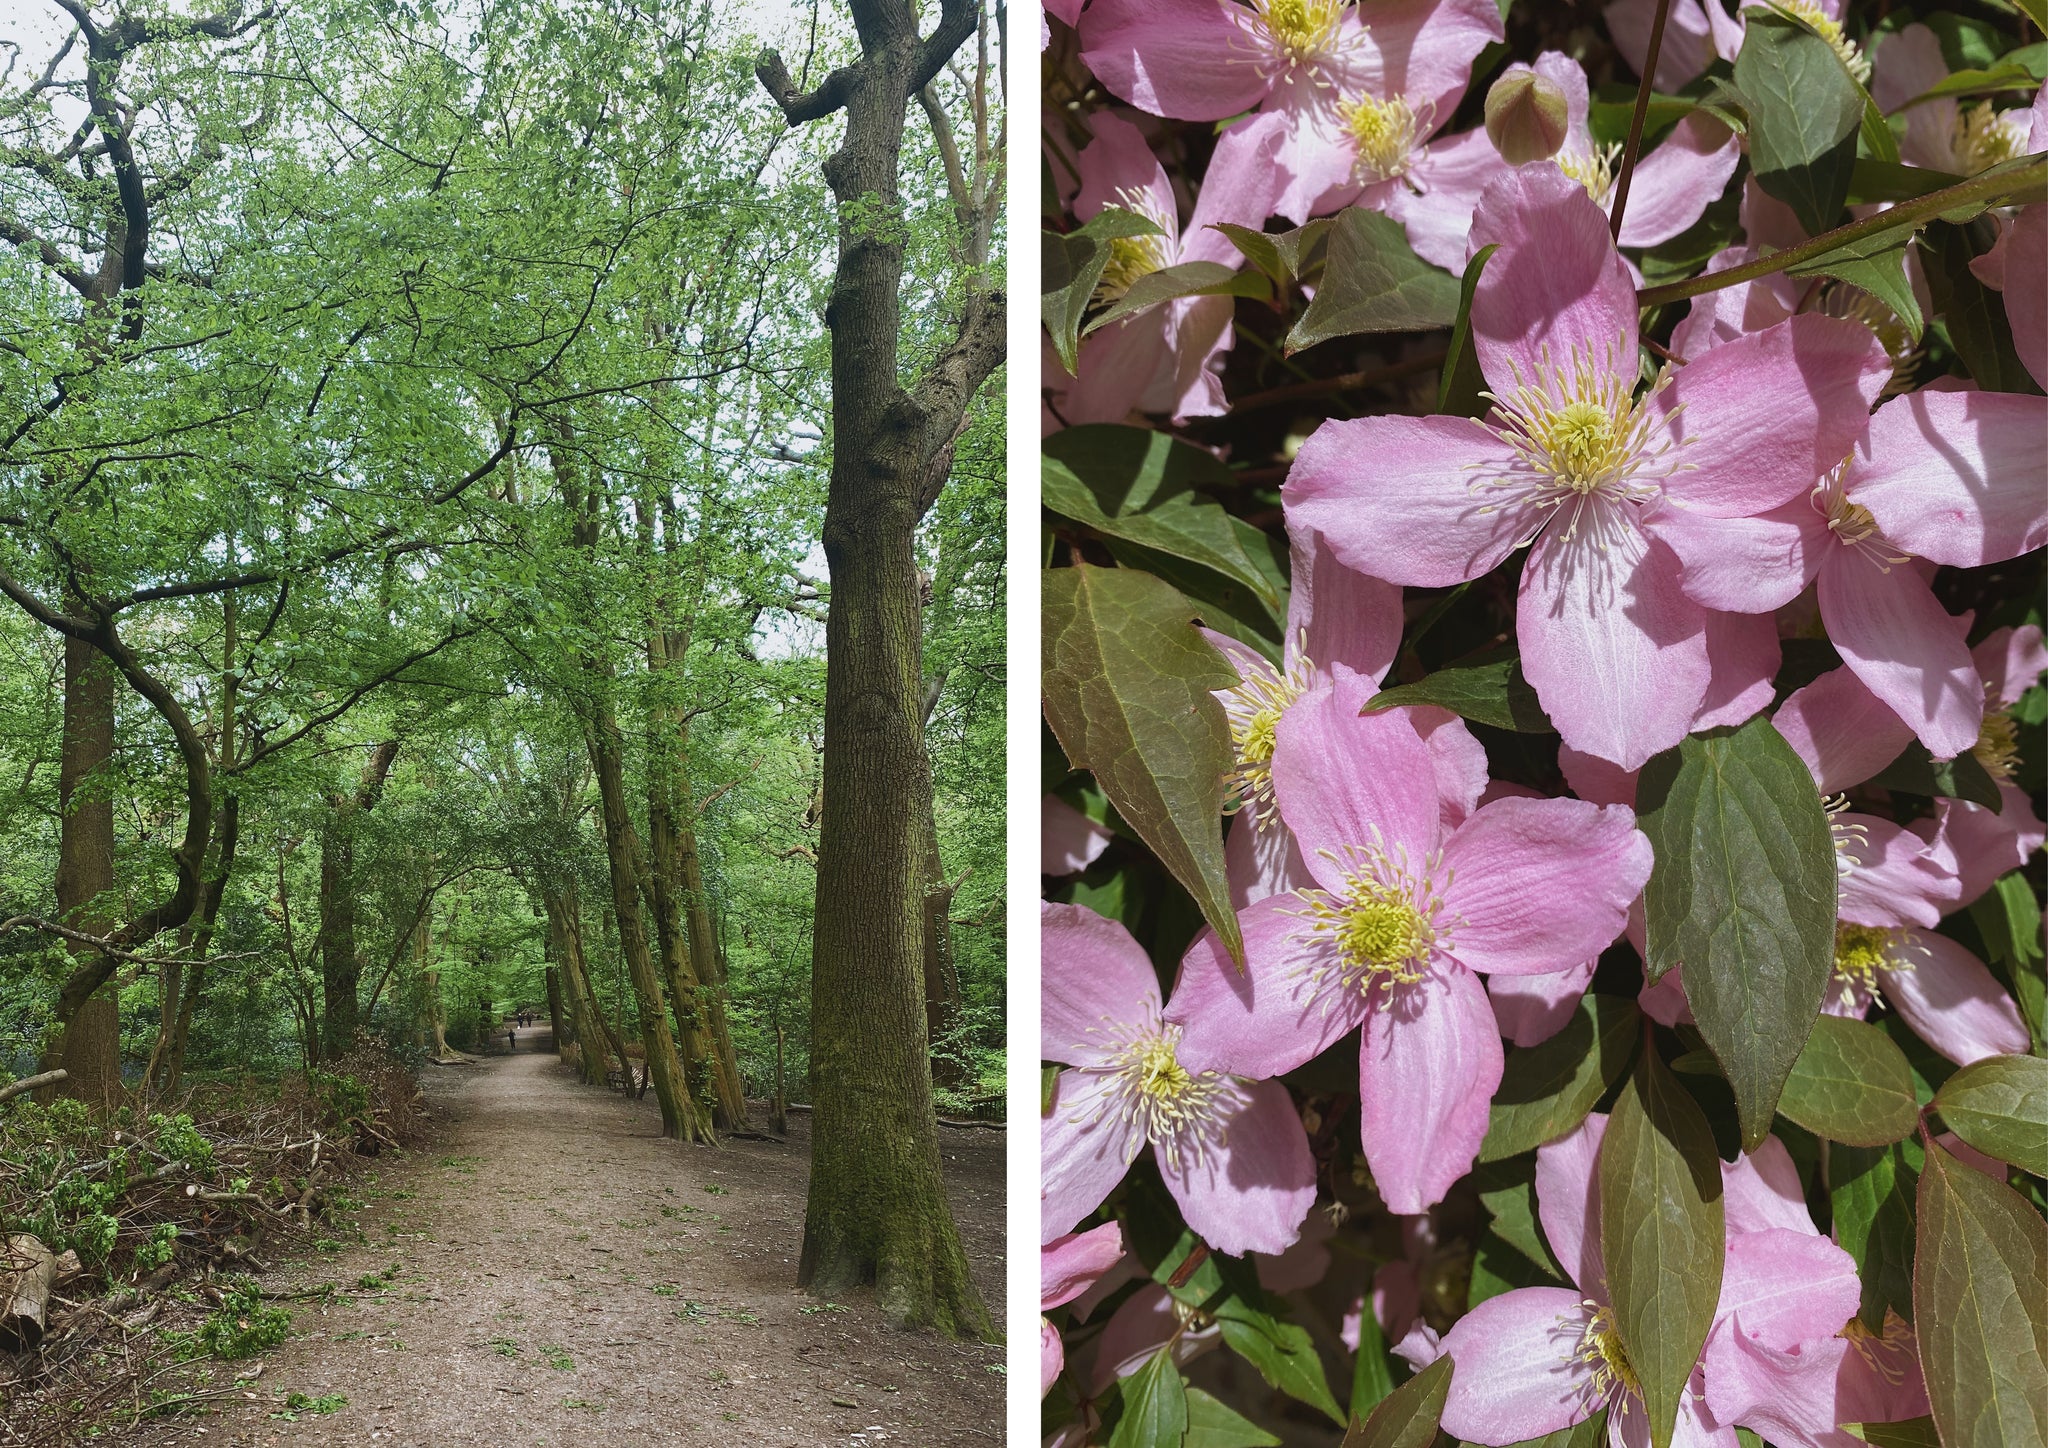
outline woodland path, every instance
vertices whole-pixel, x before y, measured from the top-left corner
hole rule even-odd
[[[805,1201],[809,1117],[794,1117],[788,1143],[732,1141],[717,1151],[663,1140],[656,1106],[579,1084],[540,1031],[527,1032],[515,1054],[426,1072],[435,1136],[428,1146],[359,1175],[347,1185],[363,1240],[265,1274],[272,1293],[335,1283],[342,1296],[293,1304],[295,1338],[267,1356],[262,1374],[212,1415],[153,1425],[132,1441],[154,1445],[577,1445],[904,1445],[999,1443],[1003,1416],[1002,1348],[888,1330],[866,1292],[829,1306],[793,1287]],[[982,1293],[998,1322],[1002,1315],[1004,1163],[1001,1132],[944,1132],[948,1186]],[[332,1411],[279,1419],[287,1393],[348,1399]],[[382,1291],[358,1283],[396,1267]]]

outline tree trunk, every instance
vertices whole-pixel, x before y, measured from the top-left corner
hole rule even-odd
[[[160,1042],[162,1064],[154,1058],[143,1082],[147,1091],[153,1079],[160,1079],[165,1096],[175,1092],[182,1077],[191,1027],[209,971],[207,954],[215,931],[219,911],[232,870],[239,834],[239,795],[226,795],[219,817],[219,853],[200,902],[198,927],[192,932],[191,953],[195,960],[180,990],[172,991],[177,1006],[168,1042]]]
[[[941,1039],[956,1026],[963,1000],[953,953],[950,910],[958,882],[946,881],[935,824],[928,811],[921,826],[923,866],[922,923],[922,982],[927,1023],[927,1050],[931,1055],[934,1078],[938,1085],[958,1086],[967,1076],[963,1065],[955,1056],[940,1056],[935,1051]]]
[[[115,923],[93,907],[102,893],[112,889],[114,834],[112,797],[103,775],[114,749],[116,672],[94,644],[68,637],[64,644],[64,712],[59,781],[61,822],[55,892],[59,915],[68,926],[96,935],[109,935]],[[57,1032],[45,1064],[69,1073],[60,1093],[112,1110],[121,1103],[118,990],[111,980],[88,992],[90,980],[104,969],[102,954],[88,945],[73,944],[69,951],[78,965],[60,993]]]
[[[381,795],[400,742],[391,739],[377,745],[353,794],[329,796],[329,812],[321,830],[320,949],[324,1012],[323,1055],[332,1061],[350,1050],[360,1024],[358,992],[360,966],[355,937],[356,890],[354,857],[357,828],[361,815],[374,808]]]
[[[549,965],[545,972],[545,985],[552,1032],[559,1056],[565,1053],[570,1037],[566,1030],[558,967]]]
[[[447,1020],[444,1002],[442,998],[439,972],[434,970],[423,971],[423,977],[434,1056],[435,1060],[447,1060],[451,1055],[445,1036]]]

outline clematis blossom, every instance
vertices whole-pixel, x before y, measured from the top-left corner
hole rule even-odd
[[[1065,1235],[1041,1246],[1041,1398],[1048,1393],[1064,1367],[1064,1346],[1059,1332],[1043,1314],[1081,1297],[1125,1256],[1121,1223],[1111,1222],[1084,1233]]]
[[[1041,904],[1043,962],[1041,1059],[1064,1063],[1042,1131],[1041,1200],[1044,1243],[1069,1232],[1114,1190],[1140,1151],[1149,1147],[1188,1225],[1215,1249],[1235,1256],[1252,1251],[1278,1254],[1293,1243],[1315,1198],[1314,1168],[1305,1133],[1285,1087],[1270,1081],[1245,1082],[1221,1070],[1183,1065],[1178,1056],[1181,1028],[1163,1018],[1157,981],[1147,955],[1123,927],[1081,906]]]
[[[1890,368],[1882,348],[1861,326],[1807,315],[1724,345],[1639,392],[1636,293],[1598,207],[1559,168],[1543,163],[1511,172],[1490,186],[1474,220],[1472,246],[1501,246],[1481,276],[1471,308],[1474,347],[1496,403],[1488,419],[1383,416],[1325,422],[1302,447],[1282,493],[1291,525],[1318,529],[1348,566],[1401,585],[1448,586],[1482,575],[1530,543],[1516,610],[1523,669],[1567,745],[1632,769],[1686,735],[1713,681],[1707,609],[1685,592],[1672,542],[1700,519],[1753,516],[1798,500],[1855,445]]]
[[[2038,203],[2019,208],[2010,224],[2003,229],[1992,251],[1971,261],[1971,271],[1987,286],[2003,293],[2015,351],[2037,385],[2048,388],[2048,204]],[[2048,87],[2043,88],[2026,114],[2026,136],[2021,149],[2028,155],[2048,150]]]
[[[1500,1037],[1478,973],[1551,974],[1595,955],[1622,930],[1627,908],[1650,874],[1651,850],[1629,811],[1568,800],[1499,799],[1481,806],[1453,830],[1443,826],[1428,744],[1398,711],[1360,715],[1373,686],[1356,677],[1321,686],[1299,701],[1278,724],[1272,771],[1280,812],[1299,842],[1314,887],[1260,901],[1239,914],[1247,960],[1242,975],[1208,932],[1189,947],[1166,1019],[1181,1029],[1179,1050],[1188,1065],[1265,1079],[1289,1071],[1361,1027],[1360,1077],[1363,1152],[1387,1207],[1398,1215],[1424,1212],[1473,1166],[1504,1061]]]

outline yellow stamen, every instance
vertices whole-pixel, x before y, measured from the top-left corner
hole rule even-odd
[[[1336,50],[1343,13],[1350,8],[1348,0],[1252,0],[1251,10],[1256,23],[1269,38],[1273,64],[1281,73],[1298,68],[1313,71]]]
[[[1861,83],[1868,83],[1871,73],[1871,63],[1856,44],[1846,35],[1840,23],[1826,14],[1811,0],[1778,0],[1779,7],[1803,21],[1833,48],[1845,67]]]
[[[1995,111],[1990,101],[1982,101],[1962,112],[1959,118],[1960,130],[1954,149],[1958,163],[1966,176],[1978,174],[2024,153],[2024,136],[2017,118],[2025,112]]]
[[[1356,144],[1355,175],[1360,182],[1368,184],[1398,177],[1408,171],[1414,149],[1432,127],[1429,106],[1419,116],[1402,96],[1381,100],[1366,95],[1355,102],[1339,104],[1338,112]]]
[[[1834,468],[1816,485],[1811,494],[1812,505],[1825,517],[1829,529],[1843,545],[1864,551],[1882,572],[1889,573],[1891,567],[1908,561],[1909,555],[1892,553],[1892,545],[1881,534],[1873,514],[1866,507],[1848,498],[1845,481],[1853,461],[1853,455]]]
[[[1138,280],[1173,264],[1176,251],[1173,239],[1176,226],[1175,218],[1163,215],[1148,192],[1123,188],[1118,191],[1115,204],[1147,219],[1160,229],[1156,234],[1112,238],[1109,245],[1109,260],[1091,298],[1093,304],[1106,307],[1121,299]]]
[[[2018,761],[2017,726],[2006,711],[1987,709],[1977,742],[1970,752],[1996,781],[2011,781]]]
[[[1604,206],[1614,184],[1614,165],[1622,149],[1617,143],[1586,151],[1562,150],[1554,158],[1559,167],[1571,179],[1579,183],[1596,204]]]
[[[1584,1305],[1592,1311],[1582,1331],[1574,1359],[1590,1371],[1589,1397],[1596,1404],[1608,1403],[1621,1394],[1641,1397],[1640,1381],[1623,1347],[1611,1310],[1588,1300]]]
[[[1906,932],[1894,929],[1837,922],[1833,982],[1839,989],[1843,1004],[1854,1005],[1861,998],[1873,998],[1878,994],[1879,970],[1908,971],[1913,966],[1894,949]]]
[[[1223,700],[1231,726],[1237,761],[1231,780],[1235,798],[1229,802],[1229,810],[1255,807],[1260,824],[1271,821],[1276,805],[1271,769],[1278,724],[1286,709],[1306,691],[1314,667],[1306,657],[1296,659],[1287,675],[1278,678],[1259,672],[1245,678],[1238,687],[1228,692]]]
[[[1344,884],[1340,892],[1300,891],[1312,933],[1327,941],[1333,958],[1313,968],[1317,985],[1330,984],[1356,991],[1370,1000],[1378,990],[1382,1007],[1391,1000],[1394,987],[1418,982],[1434,953],[1448,948],[1451,921],[1436,919],[1441,903],[1426,867],[1419,879],[1408,869],[1404,853],[1391,855],[1378,843],[1354,849],[1343,860],[1328,850],[1321,853],[1343,869]]]
[[[1109,1110],[1137,1127],[1171,1170],[1180,1170],[1184,1154],[1194,1166],[1205,1160],[1209,1148],[1222,1140],[1215,1124],[1224,1101],[1235,1090],[1233,1083],[1216,1071],[1193,1073],[1178,1062],[1176,1051],[1180,1027],[1156,1025],[1131,1037],[1107,1064],[1118,1077],[1118,1089],[1106,1098]]]

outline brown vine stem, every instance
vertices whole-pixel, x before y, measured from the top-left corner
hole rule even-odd
[[[1686,299],[1758,279],[1820,257],[1841,247],[1895,230],[1913,230],[1947,212],[1980,203],[1988,204],[2003,196],[2048,185],[2048,151],[2030,156],[2012,168],[1990,172],[1896,205],[1873,216],[1830,230],[1805,242],[1742,265],[1638,291],[1638,306],[1649,307]]]
[[[1654,19],[1625,147],[1621,171],[1617,180],[1610,220],[1611,235],[1618,241],[1634,169],[1640,152],[1641,140],[1671,0],[1659,0]]]

